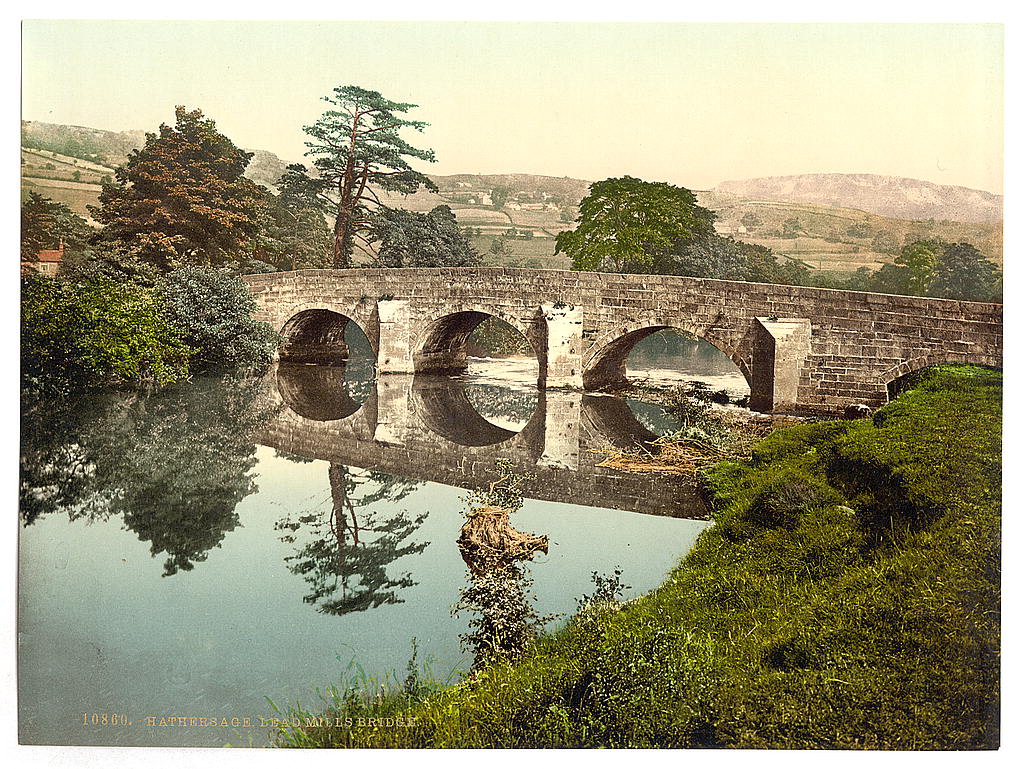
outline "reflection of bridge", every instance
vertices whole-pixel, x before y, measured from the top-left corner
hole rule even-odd
[[[614,448],[630,448],[656,437],[636,421],[625,401],[605,396],[585,395],[577,391],[538,391],[538,404],[525,427],[518,434],[490,423],[471,406],[463,381],[446,377],[389,376],[378,380],[361,406],[347,395],[342,368],[279,364],[274,375],[277,386],[268,388],[287,406],[263,431],[261,444],[301,456],[465,488],[479,488],[498,478],[496,461],[507,458],[515,472],[537,476],[527,487],[526,497],[678,517],[704,517],[706,510],[691,480],[682,477],[631,474],[597,466],[607,455],[597,452]]]
[[[345,357],[344,329],[351,320],[368,336],[380,373],[456,371],[466,368],[466,340],[481,320],[493,315],[509,323],[530,341],[537,355],[542,386],[593,389],[624,382],[626,358],[636,342],[664,328],[679,328],[707,340],[731,357],[751,385],[751,407],[760,411],[801,408],[833,412],[855,401],[877,406],[887,398],[887,385],[903,374],[933,363],[956,362],[1002,365],[1002,305],[668,276],[515,269],[387,269],[303,271],[246,276],[258,304],[257,319],[269,322],[284,335],[281,360],[336,363]]]

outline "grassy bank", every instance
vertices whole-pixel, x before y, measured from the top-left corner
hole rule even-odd
[[[632,746],[807,748],[979,749],[998,745],[1000,467],[1001,375],[970,367],[948,367],[929,371],[915,387],[865,421],[812,423],[775,432],[759,444],[748,461],[721,463],[705,474],[717,520],[658,590],[626,604],[609,603],[586,610],[557,634],[540,639],[515,666],[492,666],[470,680],[422,698],[413,687],[401,695],[339,698],[326,714],[331,726],[287,728],[280,743],[304,746],[485,747]],[[338,726],[335,718],[399,717],[404,725]]]

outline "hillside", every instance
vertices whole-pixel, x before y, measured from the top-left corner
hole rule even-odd
[[[837,274],[888,263],[907,239],[928,238],[970,242],[1001,265],[1002,261],[1002,198],[989,193],[898,178],[863,175],[817,174],[724,182],[711,191],[697,191],[698,202],[717,213],[716,229],[722,234],[772,248],[780,257],[800,260],[813,269]],[[570,260],[553,252],[556,233],[573,227],[579,201],[589,192],[590,180],[529,174],[463,174],[431,177],[440,190],[436,194],[422,190],[411,196],[380,196],[385,204],[424,213],[439,205],[449,205],[487,264],[568,269]],[[87,206],[97,202],[102,180],[113,177],[114,167],[124,162],[130,150],[142,146],[145,135],[142,131],[113,132],[81,127],[22,121],[22,191],[36,191],[88,217]],[[254,154],[245,175],[272,189],[288,162],[269,151],[250,149]],[[931,214],[955,209],[960,218]],[[877,213],[882,209],[905,212],[898,216]],[[911,211],[932,213],[911,218]]]
[[[722,182],[714,191],[754,199],[767,199],[814,203],[861,210],[890,218],[910,220],[926,220],[931,219],[978,223],[995,223],[1003,221],[1003,196],[959,186],[940,185],[915,179],[869,174],[804,174],[791,176],[768,177]]]

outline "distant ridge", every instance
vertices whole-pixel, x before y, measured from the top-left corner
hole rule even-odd
[[[714,191],[750,198],[758,198],[815,203],[857,209],[885,217],[908,220],[945,220],[982,223],[997,223],[1003,220],[1003,197],[989,192],[958,186],[944,185],[908,178],[870,174],[835,174],[829,173],[766,177],[721,182]]]

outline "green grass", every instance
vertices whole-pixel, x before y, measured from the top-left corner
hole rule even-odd
[[[998,746],[1000,516],[1001,374],[972,367],[938,367],[869,420],[807,424],[774,433],[758,445],[750,461],[720,463],[705,475],[716,520],[658,590],[635,600],[588,610],[555,634],[540,638],[516,665],[496,665],[453,687],[424,692],[416,702],[377,698],[382,711],[414,719],[414,726],[312,727],[282,732],[279,743],[307,746],[448,747],[686,747],[904,749],[984,749]],[[347,705],[337,700],[323,715],[344,717]]]

